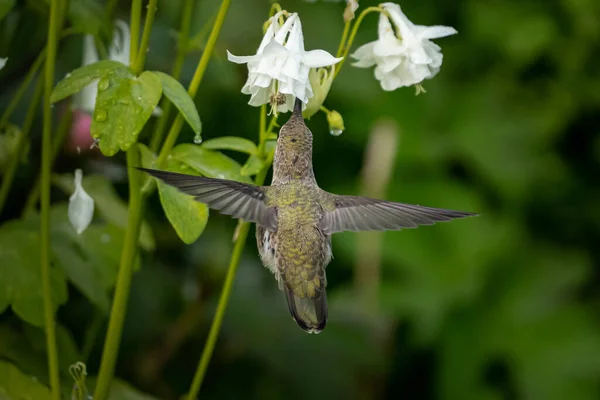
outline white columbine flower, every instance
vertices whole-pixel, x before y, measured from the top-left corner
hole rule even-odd
[[[79,235],[88,227],[92,220],[94,211],[94,201],[85,191],[82,186],[82,172],[80,168],[75,171],[75,189],[69,200],[68,213],[69,220]]]
[[[235,56],[228,52],[228,60],[235,63],[248,65],[248,78],[241,93],[252,95],[249,104],[253,106],[259,106],[269,103],[274,104],[278,112],[292,111],[295,97],[301,99],[305,108],[309,98],[314,95],[309,80],[309,72],[311,68],[325,67],[336,64],[342,58],[336,58],[324,50],[305,51],[301,23],[297,13],[290,14],[282,26],[279,20],[286,12],[279,12],[270,19],[270,24],[255,55],[251,56]]]
[[[3,69],[6,64],[6,63],[8,59],[9,58],[0,58],[0,70]]]
[[[378,30],[378,40],[366,44],[357,49],[352,56],[358,61],[352,65],[358,67],[367,68],[375,65],[375,76],[380,82],[383,89],[389,91],[405,86],[417,85],[425,79],[429,79],[433,77],[439,72],[443,58],[440,47],[429,40],[443,37],[458,33],[454,28],[445,26],[433,26],[429,27],[413,24],[403,13],[399,5],[392,3],[384,3],[380,5],[388,12],[389,18],[381,12]]]
[[[115,20],[115,29],[112,41],[108,49],[108,58],[114,61],[118,61],[129,66],[130,58],[130,29],[126,22],[119,20]],[[97,92],[97,82],[87,86],[77,93],[75,100],[75,108],[91,114],[95,107]],[[88,65],[99,61],[99,55],[95,44],[93,35],[84,35],[83,61],[83,65]],[[153,115],[158,116],[163,112],[158,106],[154,111]]]

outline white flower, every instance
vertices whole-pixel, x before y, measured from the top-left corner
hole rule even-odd
[[[429,40],[443,37],[458,33],[454,28],[445,26],[428,26],[414,25],[403,13],[399,5],[392,3],[384,3],[380,5],[386,10],[390,18],[381,12],[379,21],[378,40],[363,45],[351,56],[358,61],[352,65],[358,67],[367,68],[376,65],[375,76],[380,82],[383,89],[389,91],[405,86],[417,85],[424,80],[432,78],[439,72],[443,58],[440,47]],[[399,32],[399,37],[396,36],[395,29]]]
[[[92,220],[94,211],[94,201],[85,191],[82,186],[82,172],[80,168],[75,171],[75,189],[69,200],[68,213],[69,220],[79,235],[88,227]]]
[[[9,58],[0,58],[0,70],[3,69],[6,64],[6,63],[8,59]]]
[[[130,29],[126,22],[120,20],[116,20],[111,44],[108,49],[108,59],[121,62],[125,65],[129,65],[130,59]],[[75,108],[91,114],[95,107],[97,92],[97,83],[95,82],[87,86],[77,93],[74,104]],[[82,65],[88,65],[99,61],[99,55],[95,44],[93,35],[84,35],[83,61]],[[162,113],[162,110],[157,106],[152,114],[159,117]]]
[[[280,24],[279,20],[285,12],[281,11],[272,17],[269,25],[255,56],[235,56],[228,52],[228,60],[240,64],[247,63],[249,72],[247,81],[242,89],[242,93],[251,95],[249,105],[258,106],[274,101],[278,112],[292,111],[295,97],[301,99],[305,108],[309,98],[314,95],[309,80],[309,72],[311,68],[315,68],[333,65],[342,60],[322,50],[305,51],[301,23],[297,13],[290,14],[284,24]]]

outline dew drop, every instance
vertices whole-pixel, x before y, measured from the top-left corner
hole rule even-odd
[[[193,141],[196,144],[200,144],[202,143],[202,139],[201,134],[199,134],[199,133],[195,135]]]
[[[331,128],[330,133],[332,136],[336,136],[336,137],[341,135],[343,132],[343,130],[339,129],[332,129]]]
[[[111,238],[110,239],[110,235],[106,233],[105,233],[101,235],[101,241],[104,243],[109,243]]]
[[[94,117],[97,122],[102,122],[106,121],[107,117],[108,117],[107,112],[106,110],[102,109],[98,109],[95,111],[95,115]]]
[[[102,78],[98,83],[98,90],[100,91],[104,91],[108,89],[110,84],[108,79],[106,78]]]

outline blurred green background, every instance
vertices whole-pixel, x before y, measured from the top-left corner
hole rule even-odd
[[[551,400],[600,398],[600,136],[600,4],[597,0],[459,1],[407,0],[400,3],[407,16],[417,24],[454,26],[460,34],[435,41],[443,48],[444,63],[438,77],[423,83],[428,93],[416,96],[412,87],[385,93],[374,78],[372,69],[356,69],[346,62],[324,105],[343,114],[346,130],[340,137],[329,136],[325,116],[319,113],[307,122],[314,135],[314,170],[320,186],[326,190],[346,194],[369,193],[369,165],[379,161],[365,156],[378,131],[396,132],[383,138],[383,149],[395,148],[389,182],[381,188],[380,196],[396,201],[477,212],[480,217],[382,235],[345,233],[333,236],[334,259],[328,268],[330,315],[327,329],[318,336],[304,334],[290,318],[283,296],[269,272],[261,266],[252,232],[242,260],[222,331],[200,398],[247,399],[518,399]],[[141,266],[134,279],[116,376],[154,397],[174,400],[188,389],[208,331],[232,249],[235,221],[212,212],[204,234],[193,245],[183,245],[166,219],[155,194],[144,211],[156,241],[155,251],[141,250]],[[247,68],[227,62],[225,49],[239,56],[255,52],[270,5],[270,1],[234,0],[195,103],[203,121],[203,139],[225,136],[257,137],[258,109],[247,106],[248,96],[240,94]],[[0,55],[10,59],[0,76],[0,110],[4,108],[45,43],[47,12],[44,0],[21,0],[0,24]],[[58,319],[74,343],[62,362],[82,351],[88,334],[96,332],[87,365],[90,375],[97,373],[107,318],[73,287],[69,287],[69,301],[59,309]],[[283,1],[282,7],[301,16],[307,49],[322,48],[335,53],[343,27],[344,3],[327,1]],[[44,350],[31,345],[39,332],[23,335],[29,328],[8,310],[0,319],[0,358],[12,361],[24,371],[45,380]],[[145,69],[171,71],[182,0],[160,0]],[[108,176],[124,199],[127,191],[123,153],[107,160],[96,150],[79,154],[65,149],[59,156],[53,171],[71,174],[75,168]],[[28,163],[21,165],[1,221],[17,218],[39,167],[41,113],[34,126]],[[57,79],[81,64],[81,35],[61,41],[57,65]],[[197,1],[192,20],[192,34],[196,35],[217,12],[218,0]],[[376,38],[377,17],[372,13],[361,27],[352,49]],[[186,58],[181,82],[187,86],[201,53],[196,50]],[[117,17],[128,21],[129,1],[117,4]],[[10,121],[20,125],[27,106],[24,100]],[[193,132],[185,126],[179,141],[192,142]],[[53,201],[65,201],[69,196],[56,189]],[[360,0],[361,9],[378,3]],[[153,121],[141,137],[146,141]]]

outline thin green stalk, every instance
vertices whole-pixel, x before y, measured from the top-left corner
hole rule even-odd
[[[54,311],[50,278],[50,196],[52,129],[52,119],[51,94],[53,89],[59,25],[60,15],[60,0],[51,0],[50,13],[50,20],[48,29],[47,54],[45,68],[43,135],[42,140],[41,204],[40,231],[41,272],[43,289],[46,341],[48,356],[48,364],[50,379],[51,395],[53,400],[61,400],[59,370],[55,328]]]
[[[191,18],[193,13],[194,1],[192,0],[185,0],[182,12],[180,33],[177,47],[177,51],[171,74],[176,80],[180,79],[182,69],[186,54],[187,54],[191,24]],[[161,102],[161,106],[163,113],[159,119],[150,141],[150,149],[156,154],[163,139],[166,126],[169,120],[172,104],[165,96]]]
[[[215,347],[225,313],[228,304],[240,258],[244,248],[249,230],[250,223],[245,222],[240,224],[229,266],[214,318],[196,371],[189,391],[187,396],[187,400],[195,400],[198,394]],[[261,107],[260,113],[259,134],[260,142],[258,146],[264,148],[264,143],[266,139],[275,125],[276,117],[272,117],[269,127],[265,130],[266,114],[266,107]],[[254,183],[259,186],[263,185],[265,179],[272,162],[272,158],[270,158],[264,167],[257,175]]]
[[[91,354],[100,330],[104,321],[104,315],[95,309],[94,313],[93,318],[85,334],[81,352],[81,358],[84,363],[87,363]]]
[[[4,112],[0,118],[0,128],[4,127],[28,88],[42,64],[45,58],[46,53],[44,49],[38,56],[27,73],[20,86],[12,97],[10,102],[4,111]]]
[[[222,27],[226,15],[231,2],[231,0],[222,0],[217,16],[205,48],[188,89],[188,92],[193,99],[201,82]],[[157,162],[159,166],[163,163],[173,147],[176,141],[184,122],[183,116],[179,112],[169,132],[158,157]]]
[[[129,189],[128,221],[120,263],[113,303],[110,316],[108,330],[103,350],[102,359],[94,396],[94,400],[104,400],[108,398],[121,338],[133,272],[134,259],[136,254],[142,208],[143,198],[140,190],[142,179],[141,173],[133,167],[140,165],[140,157],[138,145],[133,145],[127,152],[127,157]]]
[[[345,46],[349,31],[350,31],[351,21],[352,20],[345,22],[344,28],[341,40],[336,53],[336,57],[340,57],[342,53]]]
[[[131,10],[130,27],[130,66],[134,66],[138,51],[139,40],[141,20],[141,16],[142,0],[132,0]]]
[[[4,172],[2,184],[0,188],[0,215],[9,193],[12,182],[17,168],[22,157],[28,141],[28,136],[36,114],[37,108],[41,100],[44,81],[41,77],[36,85],[35,91],[32,97],[28,108],[23,126],[13,153]]]
[[[115,8],[115,7],[118,1],[119,0],[108,0],[106,6],[106,12],[110,19],[111,18]]]
[[[151,33],[152,27],[157,9],[157,0],[149,0],[143,33],[139,51],[132,68],[133,72],[137,75],[141,73],[146,59]]]
[[[69,133],[72,121],[72,113],[69,108],[62,116],[57,129],[57,132],[53,141],[53,145],[50,165],[53,165],[64,141]],[[38,202],[40,195],[40,188],[41,176],[38,176],[33,186],[22,212],[22,216],[30,215],[34,210]]]
[[[343,53],[340,55],[344,58],[336,65],[334,77],[334,80],[345,61],[348,56],[351,47],[357,33],[358,29],[366,15],[370,13],[375,12],[383,13],[387,15],[387,12],[383,8],[377,7],[368,7],[362,11],[354,24],[349,38],[347,42],[343,48]],[[339,55],[339,49],[338,52]]]

